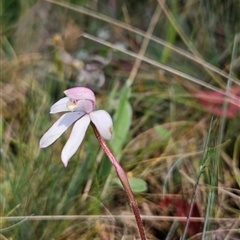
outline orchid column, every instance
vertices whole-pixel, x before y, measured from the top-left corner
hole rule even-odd
[[[61,155],[61,159],[66,168],[70,159],[76,152],[82,142],[89,124],[91,123],[92,127],[101,147],[102,147],[104,151],[113,165],[128,197],[130,205],[135,216],[140,236],[142,240],[146,240],[146,237],[139,211],[137,203],[134,197],[128,181],[128,179],[124,171],[108,148],[104,140],[110,140],[112,135],[112,125],[113,125],[111,116],[104,110],[95,110],[95,104],[96,102],[94,93],[90,89],[83,87],[76,87],[64,91],[65,97],[56,102],[50,109],[51,114],[62,112],[68,112],[61,116],[43,136],[41,139],[39,144],[40,148],[44,148],[50,145],[58,139],[68,128],[68,127],[74,123],[71,134],[62,151]]]

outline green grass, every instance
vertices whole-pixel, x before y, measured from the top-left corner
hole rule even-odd
[[[142,179],[147,185],[147,190],[135,193],[142,215],[148,215],[144,222],[149,239],[188,239],[189,231],[185,230],[177,212],[178,204],[158,205],[166,197],[183,200],[190,204],[193,199],[198,205],[202,223],[198,238],[213,239],[213,231],[218,239],[238,239],[240,235],[239,206],[240,144],[240,110],[231,118],[213,115],[213,120],[211,125],[212,114],[199,104],[193,94],[198,91],[214,91],[228,94],[229,89],[240,87],[239,61],[240,47],[239,31],[240,27],[240,1],[165,1],[127,1],[116,1],[116,7],[108,1],[62,1],[5,1],[2,7],[1,66],[1,109],[0,128],[1,132],[0,197],[0,221],[0,239],[24,240],[73,239],[133,239],[138,237],[134,219],[127,216],[132,214],[124,192],[116,180],[116,175],[109,161],[100,148],[90,127],[80,148],[65,169],[59,157],[70,132],[65,133],[52,145],[45,149],[39,149],[39,140],[48,128],[59,118],[59,114],[50,115],[49,110],[52,104],[62,97],[65,89],[74,86],[87,84],[96,94],[98,109],[106,109],[114,119],[114,138],[107,143],[130,178]],[[84,63],[96,70],[86,82],[76,81]],[[110,64],[87,62],[86,56],[96,55],[108,60]],[[105,31],[110,31],[109,37],[104,40],[98,36]],[[103,86],[98,78],[103,72],[106,77]],[[231,96],[237,107],[240,98],[236,95]],[[126,49],[120,48],[118,43],[126,45]],[[140,183],[136,179],[137,189],[141,189]],[[76,61],[69,61],[69,55]],[[59,219],[49,219],[52,215]],[[175,219],[167,218],[175,215]]]

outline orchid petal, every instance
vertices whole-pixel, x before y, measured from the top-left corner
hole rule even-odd
[[[107,112],[104,110],[99,110],[89,113],[91,120],[94,124],[98,130],[100,134],[103,138],[108,140],[111,139],[112,135],[112,131],[113,125],[112,119],[108,112]]]
[[[83,112],[82,114],[78,112],[75,112],[71,113],[67,113],[61,116],[52,126],[42,137],[39,144],[40,148],[44,148],[50,145],[58,139],[67,129],[71,124],[83,115]]]
[[[68,107],[67,109],[67,104],[69,100],[69,98],[67,97],[65,97],[61,99],[51,106],[50,111],[51,115],[52,114],[60,112],[69,111]]]
[[[71,88],[64,91],[64,93],[68,98],[78,100],[89,100],[93,102],[95,107],[95,102],[96,102],[94,93],[89,89],[84,87],[73,87],[75,88]]]
[[[70,158],[74,155],[77,150],[82,142],[82,141],[84,137],[88,126],[90,122],[90,120],[89,115],[86,115],[83,117],[74,124],[72,131],[69,138],[62,151],[61,156],[62,161],[65,166],[66,167]]]

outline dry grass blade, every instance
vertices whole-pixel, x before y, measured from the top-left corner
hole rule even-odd
[[[135,58],[137,58],[156,67],[160,68],[166,71],[181,77],[190,81],[206,88],[222,94],[227,97],[228,97],[228,102],[233,104],[234,105],[239,106],[239,100],[235,95],[231,94],[232,95],[227,95],[226,92],[210,84],[204,82],[200,80],[182,72],[172,68],[168,66],[157,62],[141,55],[139,55],[128,50],[126,50],[111,43],[98,38],[86,33],[82,33],[82,35],[81,36],[85,38],[101,44],[109,47],[112,49],[119,51]]]
[[[183,41],[188,48],[194,55],[196,57],[199,59],[202,59],[202,57],[200,54],[188,38],[175,19],[171,13],[164,0],[158,0],[158,2],[164,12],[174,28],[178,33],[181,37]],[[225,85],[217,75],[212,73],[213,72],[209,71],[208,72],[222,88],[225,88]],[[207,70],[209,69],[207,68],[206,68]]]
[[[157,6],[157,7],[153,15],[150,23],[143,40],[142,43],[141,47],[137,55],[144,56],[149,43],[150,38],[149,38],[154,30],[155,26],[156,25],[161,13],[161,9]],[[129,83],[132,84],[137,74],[139,68],[141,64],[141,59],[137,58],[136,59],[134,65],[131,72],[130,71],[129,79]]]
[[[168,48],[189,59],[203,66],[204,68],[209,69],[218,74],[226,78],[230,77],[229,76],[226,72],[212,65],[198,57],[191,54],[175,46],[170,44],[167,42],[152,35],[146,35],[146,33],[129,25],[116,20],[100,13],[96,14],[96,13],[90,10],[83,7],[71,4],[68,4],[63,2],[59,2],[52,0],[46,0],[44,1],[49,2],[81,13],[106,22],[110,24],[112,24],[121,28],[137,34],[144,37],[145,38],[151,40]],[[236,78],[232,77],[233,82],[234,82],[239,85],[240,84]]]
[[[4,217],[0,217],[1,222],[2,221],[16,221],[23,220],[27,218],[28,221],[33,221],[46,220],[50,221],[69,220],[77,220],[75,219],[84,220],[99,219],[104,221],[105,220],[110,220],[114,221],[114,219],[125,219],[123,218],[130,219],[134,219],[134,215],[81,215],[51,215],[53,216],[46,215],[42,215],[40,216],[18,216]],[[180,220],[184,220],[188,219],[186,217],[166,216],[153,216],[141,215],[142,219],[147,220],[160,220],[164,221],[166,220],[171,221]],[[240,222],[240,218],[210,218],[209,220],[213,222],[220,221],[225,222],[223,221],[236,222]],[[204,221],[204,218],[199,218],[194,217],[190,218],[193,221]]]

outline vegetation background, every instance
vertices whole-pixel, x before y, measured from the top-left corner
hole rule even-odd
[[[1,108],[0,129],[1,133],[0,196],[0,239],[24,240],[117,239],[139,239],[136,227],[127,199],[108,160],[99,147],[93,132],[90,128],[83,142],[66,169],[61,162],[60,155],[69,133],[65,134],[47,149],[39,149],[39,140],[44,133],[60,115],[49,115],[50,106],[62,97],[64,89],[75,86],[88,86],[95,92],[97,99],[97,108],[107,110],[114,118],[114,137],[108,144],[128,175],[142,213],[148,239],[240,239],[240,234],[240,79],[240,1],[208,0],[157,0],[126,1],[106,0],[101,1],[73,0],[58,1],[50,0],[4,0],[2,4],[1,43]],[[197,221],[184,221],[181,217],[188,216],[191,205],[191,217],[197,217]]]

